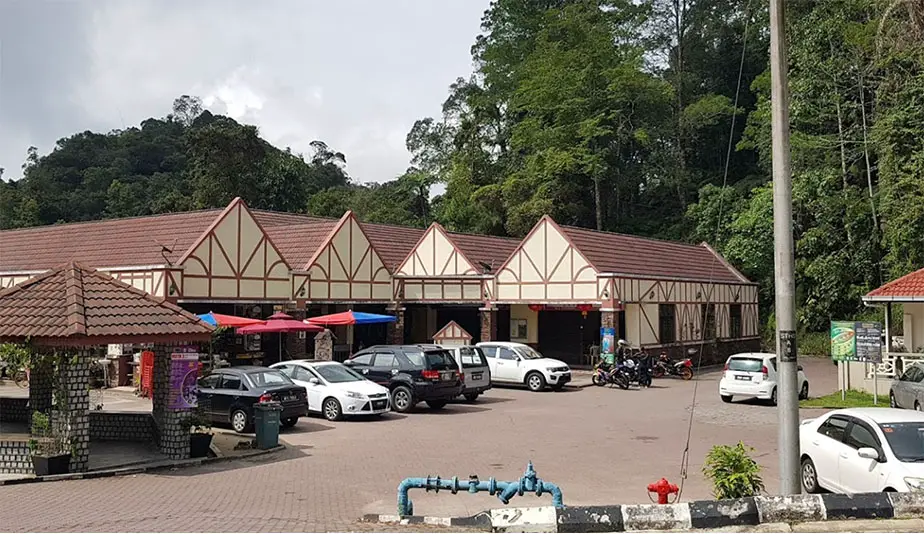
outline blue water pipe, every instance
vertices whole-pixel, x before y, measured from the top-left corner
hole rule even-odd
[[[425,478],[406,478],[398,485],[398,515],[403,516],[413,515],[413,504],[408,495],[409,489],[423,489],[428,492],[432,490],[437,493],[441,490],[449,490],[452,494],[456,494],[460,491],[467,491],[472,494],[485,491],[492,495],[496,495],[501,502],[506,505],[516,495],[522,496],[527,492],[535,492],[536,496],[541,496],[545,493],[551,493],[553,507],[564,508],[562,493],[557,485],[539,479],[530,460],[523,476],[519,480],[509,482],[496,480],[492,477],[487,481],[480,481],[476,475],[472,475],[466,480],[461,480],[457,477],[447,478],[433,477],[429,476]]]

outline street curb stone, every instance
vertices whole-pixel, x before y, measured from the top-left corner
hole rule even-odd
[[[192,467],[215,463],[237,460],[248,459],[280,451],[285,449],[285,445],[278,445],[272,448],[263,450],[256,450],[234,456],[211,457],[180,460],[168,460],[156,462],[149,465],[136,465],[125,467],[118,467],[93,471],[36,477],[37,476],[0,480],[0,486],[69,480],[75,480],[101,478],[131,475],[183,467]]]
[[[713,528],[720,528],[737,525],[756,525],[761,523],[756,502],[753,498],[744,498],[736,499],[712,501],[694,501],[689,504],[692,528],[700,529]]]
[[[488,531],[545,532],[570,532],[686,531],[711,529],[740,531],[745,528],[764,531],[768,528],[777,530],[776,526],[785,525],[793,529],[808,528],[821,533],[826,522],[832,525],[840,521],[920,520],[924,515],[924,494],[906,493],[868,493],[852,495],[832,494],[779,496],[761,496],[750,498],[714,501],[698,501],[665,505],[652,504],[595,506],[544,507],[495,509],[470,517],[454,518],[384,515],[365,515],[364,522],[409,524],[421,523],[482,528]]]

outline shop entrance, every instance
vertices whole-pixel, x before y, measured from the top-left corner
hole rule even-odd
[[[589,311],[585,317],[578,311],[541,310],[538,315],[539,331],[538,339],[539,350],[544,356],[561,360],[573,366],[583,366],[592,365],[590,355],[592,346],[599,344],[601,320],[600,311]]]

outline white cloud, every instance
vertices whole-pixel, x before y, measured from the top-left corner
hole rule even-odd
[[[262,136],[272,143],[308,154],[310,141],[320,139],[347,156],[349,174],[359,181],[384,181],[402,173],[410,162],[403,140],[416,118],[438,114],[450,82],[471,72],[469,52],[489,0],[300,1],[200,0],[194,3],[177,0],[100,0],[70,5],[84,16],[68,18],[82,30],[73,32],[66,46],[83,53],[71,63],[75,74],[50,88],[69,103],[67,116],[58,121],[56,132],[42,127],[47,110],[35,109],[29,121],[35,121],[32,131],[44,152],[55,139],[90,128],[105,130],[135,124],[148,117],[166,115],[174,98],[182,94],[199,95],[210,109],[258,126]],[[0,147],[0,167],[14,156],[17,171],[26,147]],[[0,76],[0,84],[29,83],[28,71],[21,76]],[[6,108],[17,103],[0,100],[0,125]],[[2,136],[2,141],[17,140],[26,136]]]

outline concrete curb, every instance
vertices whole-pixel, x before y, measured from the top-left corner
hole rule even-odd
[[[821,529],[807,531],[826,531],[823,525],[846,520],[920,520],[924,515],[924,494],[906,493],[869,493],[853,495],[833,494],[781,496],[763,496],[741,499],[713,501],[697,501],[667,505],[646,504],[634,505],[551,507],[509,508],[490,510],[471,517],[451,518],[385,515],[366,515],[362,521],[378,523],[423,524],[477,528],[498,532],[570,532],[685,531],[711,529],[759,529],[763,525],[777,531],[780,525],[792,526],[794,532],[799,525],[822,525]]]
[[[131,475],[177,468],[197,466],[228,461],[247,459],[261,456],[280,451],[285,449],[285,445],[279,445],[273,448],[264,450],[255,450],[234,456],[211,457],[161,461],[145,465],[131,465],[93,471],[36,477],[35,476],[4,480],[0,480],[0,486],[69,480],[75,480],[101,478]]]

